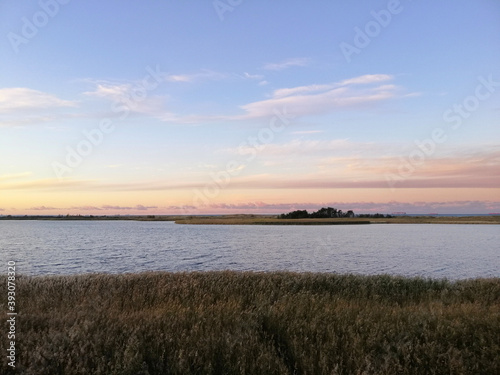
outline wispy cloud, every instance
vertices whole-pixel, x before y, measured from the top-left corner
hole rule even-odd
[[[274,70],[276,71],[285,69],[296,66],[301,67],[309,65],[311,61],[309,58],[292,58],[276,63],[268,63],[264,65],[263,69],[268,70]]]
[[[356,188],[365,189],[376,188],[389,189],[385,175],[398,169],[401,162],[401,151],[396,148],[385,150],[386,145],[363,143],[354,143],[344,139],[325,141],[297,140],[279,145],[267,145],[259,154],[262,169],[252,175],[250,168],[232,178],[226,189],[246,190],[251,189],[347,189]],[[398,182],[397,188],[405,189],[410,188],[498,188],[500,184],[500,150],[495,146],[482,146],[481,153],[458,149],[449,149],[442,153],[428,158],[414,173]],[[175,180],[148,180],[137,182],[113,182],[105,180],[49,179],[30,179],[28,175],[22,174],[18,176],[6,175],[0,182],[0,190],[63,191],[111,192],[130,191],[161,191],[195,189],[203,189],[213,181],[202,178],[194,178],[189,181]],[[274,161],[285,160],[286,165],[277,165]],[[139,205],[133,209],[142,210]],[[301,173],[297,173],[298,168],[302,168]]]
[[[305,130],[303,131],[294,131],[290,133],[293,134],[298,135],[315,134],[322,133],[325,131],[319,130]]]
[[[305,175],[300,177],[282,176],[277,176],[269,174],[263,174],[263,175],[247,177],[240,177],[231,181],[231,188],[234,189],[339,189],[388,189],[387,181],[382,176],[364,180],[344,178],[340,178],[336,176],[327,176]],[[418,178],[413,178],[402,181],[398,184],[398,188],[402,189],[441,188],[496,188],[500,182],[500,177],[479,176],[474,180],[464,179],[460,177]],[[203,188],[203,185],[197,188]]]
[[[166,81],[173,82],[191,82],[193,81],[195,77],[194,75],[190,75],[184,74],[185,75],[179,74],[174,74],[166,76]]]
[[[338,84],[334,83],[332,84],[316,84],[304,86],[300,86],[291,88],[286,88],[278,89],[273,92],[272,97],[275,99],[302,94],[310,94],[327,91],[341,86]]]
[[[170,206],[161,207],[159,208],[165,209],[169,211],[173,210],[177,211],[179,210],[182,212],[180,212],[181,214],[186,212],[186,210],[196,210],[197,208],[196,206],[190,205],[168,205]]]
[[[379,85],[379,83],[393,79],[391,75],[366,75],[337,83],[323,84],[316,84],[275,90],[270,99],[254,102],[240,106],[246,113],[238,118],[247,119],[270,116],[276,108],[287,108],[290,113],[295,116],[313,115],[332,112],[337,110],[349,108],[361,108],[377,102],[397,97],[402,89],[396,85],[388,84]]]
[[[43,211],[56,210],[60,208],[52,207],[42,206],[38,206],[36,207],[32,207],[27,210],[39,211]]]
[[[67,209],[69,210],[86,211],[98,211],[102,210],[102,208],[95,206],[86,205],[84,206],[73,206]]]
[[[4,183],[0,180],[0,190],[58,190],[79,189],[83,189],[87,187],[92,186],[93,181],[87,180],[65,179],[61,180],[54,178],[49,178],[45,179],[41,179],[27,180],[16,182],[12,182]]]
[[[0,182],[3,181],[15,179],[23,178],[27,177],[33,173],[29,172],[23,172],[21,173],[1,175],[0,176]]]
[[[346,139],[330,140],[304,140],[300,139],[281,144],[268,144],[259,151],[259,160],[267,173],[233,180],[231,184],[233,188],[247,186],[247,188],[281,188],[286,189],[313,188],[387,188],[386,174],[397,172],[402,160],[409,152],[406,148],[399,145],[353,142]],[[498,147],[482,145],[483,152],[474,152],[460,148],[448,148],[428,158],[410,175],[398,182],[398,188],[419,188],[442,187],[494,188],[500,186],[500,151]],[[236,155],[239,151],[244,154],[252,151],[251,147],[247,148],[231,149],[225,151]]]
[[[52,214],[60,212],[95,212],[99,214],[114,212],[120,212],[124,214],[138,213],[142,211],[150,211],[161,214],[214,213],[228,214],[235,213],[276,214],[301,209],[312,211],[317,210],[322,207],[334,207],[343,211],[352,210],[357,214],[366,213],[382,213],[403,212],[419,214],[425,214],[436,213],[440,214],[489,213],[500,211],[500,201],[482,200],[454,200],[452,201],[415,201],[411,202],[405,201],[384,201],[380,202],[366,201],[336,201],[314,202],[302,201],[275,203],[269,203],[262,201],[232,203],[228,202],[216,202],[201,206],[185,205],[153,206],[144,206],[139,204],[134,206],[106,205],[98,206],[87,205],[81,206],[74,206],[67,208],[59,208],[47,206],[30,207],[26,211],[38,211],[42,213]],[[1,207],[0,211],[6,211]]]
[[[55,116],[51,115],[28,116],[24,115],[24,117],[21,113],[17,116],[12,116],[8,118],[0,118],[0,126],[5,127],[21,127],[34,124],[43,124],[54,121],[59,120],[63,118],[68,118],[68,116],[64,115]]]
[[[414,172],[407,179],[407,185],[424,181],[433,182],[455,181],[456,186],[472,186],[495,187],[500,177],[500,150],[494,146],[483,146],[483,152],[474,152],[467,150],[448,150],[447,154],[430,156],[420,165],[416,167]],[[362,157],[358,156],[335,157],[324,159],[320,165],[327,171],[337,167],[344,167],[344,173],[360,177],[382,175],[397,171],[401,164],[402,156],[394,153],[391,155],[376,153]]]
[[[83,92],[83,97],[103,99],[109,101],[122,104],[134,115],[144,115],[153,117],[165,122],[191,124],[218,121],[240,121],[273,116],[276,108],[286,108],[291,115],[296,116],[316,115],[351,108],[363,109],[377,102],[400,96],[404,97],[403,89],[389,82],[395,78],[391,75],[385,74],[369,74],[332,83],[301,86],[275,89],[271,94],[269,99],[252,102],[239,106],[240,111],[243,110],[243,114],[229,115],[225,113],[206,115],[202,113],[182,114],[169,109],[167,104],[180,100],[164,94],[158,96],[151,93],[139,100],[133,100],[137,96],[134,90],[141,86],[140,82],[122,82],[87,79],[83,81],[94,85],[94,89]],[[203,71],[191,74],[162,74],[163,79],[167,82],[178,82],[193,83],[205,80],[238,79],[257,81],[259,85],[264,86],[267,82],[262,74],[253,74],[246,72],[242,74],[228,74],[211,71]],[[293,59],[286,61],[285,65],[304,64],[305,59]],[[81,112],[79,117],[92,117],[92,114]]]
[[[260,81],[264,79],[264,76],[259,74],[250,74],[246,72],[244,72],[243,77],[247,79],[258,80]]]
[[[196,82],[204,80],[220,80],[225,79],[229,76],[227,74],[213,71],[209,70],[202,70],[201,72],[186,74],[169,74],[165,75],[165,81],[170,82]]]
[[[66,109],[76,107],[80,104],[75,101],[63,100],[51,94],[28,88],[5,88],[0,90],[0,126],[5,127],[11,127],[24,126],[34,124],[42,124],[62,118],[66,118],[70,116]]]
[[[230,213],[243,212],[266,213],[278,213],[301,209],[306,209],[311,211],[316,210],[322,207],[333,207],[344,210],[353,210],[356,214],[365,213],[384,213],[401,212],[427,214],[432,213],[448,214],[481,213],[498,212],[500,209],[500,201],[460,200],[453,201],[407,202],[394,201],[384,202],[369,202],[361,201],[357,202],[337,201],[332,201],[319,203],[307,202],[269,203],[262,202],[218,203],[208,205],[203,208],[216,211]]]
[[[369,84],[381,82],[390,80],[394,79],[392,75],[382,74],[368,74],[370,75],[365,75],[345,80],[340,82],[341,85],[366,84]]]
[[[76,102],[60,99],[53,95],[36,90],[27,88],[5,88],[0,90],[0,113],[9,113],[16,112],[21,110],[26,111],[45,109],[49,109],[65,107],[74,107],[78,104]]]
[[[159,207],[157,206],[146,206],[138,204],[139,205],[133,206],[125,206],[109,205],[105,205],[100,207],[104,210],[135,210],[146,211],[150,209],[155,209]]]
[[[387,84],[387,81],[394,80],[393,76],[385,74],[372,74],[352,78],[343,81],[325,84],[316,84],[287,88],[275,89],[270,96],[272,98],[241,105],[240,107],[245,113],[237,115],[229,115],[225,114],[213,115],[194,114],[190,115],[181,115],[165,111],[158,108],[155,116],[165,122],[188,123],[219,121],[233,121],[246,120],[273,116],[276,108],[286,108],[289,113],[294,116],[316,115],[351,108],[363,109],[377,102],[401,96],[407,96],[399,86],[392,84]],[[261,75],[252,75],[246,72],[242,77],[246,79],[260,79]],[[259,84],[264,85],[268,81],[260,81]],[[115,91],[119,93],[122,88],[118,87]]]
[[[128,111],[132,113],[145,115],[162,119],[173,118],[177,116],[166,109],[166,103],[170,97],[166,96],[154,95],[150,93],[143,97],[137,99],[134,91],[138,86],[131,83],[118,83],[100,81],[93,90],[84,92],[83,95],[103,99],[117,104],[124,107]]]
[[[267,145],[258,152],[261,157],[272,156],[286,157],[292,155],[297,155],[301,157],[312,154],[320,155],[324,155],[331,152],[340,153],[350,152],[350,150],[356,149],[358,152],[371,144],[367,143],[355,143],[351,142],[347,139],[319,140],[310,140],[296,139],[285,143],[278,144],[278,143]],[[245,154],[251,152],[254,148],[250,146],[234,148],[224,150],[230,153],[239,154],[237,153]]]
[[[247,72],[243,72],[243,74],[235,73],[230,73],[218,72],[210,70],[204,70],[195,73],[169,74],[164,75],[164,81],[169,82],[176,83],[174,82],[194,83],[206,81],[218,81],[232,79],[238,79],[251,80],[258,81],[260,85],[267,84],[265,80],[265,76],[261,74],[252,74]]]
[[[259,86],[264,86],[268,84],[268,81],[265,80],[265,76],[264,75],[256,74],[250,74],[246,72],[243,74],[243,78],[245,79],[252,80],[257,80]]]
[[[75,211],[79,212],[84,211],[147,211],[153,209],[158,209],[158,206],[146,206],[139,204],[132,206],[110,205],[94,206],[92,205],[74,206],[64,208],[64,207],[61,208],[41,205],[43,206],[30,207],[26,210],[33,211],[51,211],[58,210],[62,212],[65,211]]]
[[[109,82],[101,82],[96,84],[95,90],[83,92],[83,95],[101,98],[104,98],[112,100],[117,101],[123,100],[123,98],[129,98],[133,87],[131,84],[116,84]]]
[[[373,74],[371,75],[365,75],[344,80],[340,82],[325,84],[316,84],[291,88],[286,88],[275,90],[272,96],[274,98],[279,98],[301,94],[308,94],[324,92],[345,86],[366,85],[389,81],[394,79],[393,75],[381,74]],[[387,86],[379,86],[383,88]]]

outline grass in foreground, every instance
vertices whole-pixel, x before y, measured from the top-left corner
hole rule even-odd
[[[116,275],[89,275],[57,277],[19,277],[17,289],[17,374],[324,374],[500,374],[500,278],[454,282],[383,276],[362,276],[318,274],[209,272],[205,273],[151,273]],[[8,374],[10,370],[3,355],[0,373]],[[0,349],[6,353],[6,335],[0,342]],[[6,297],[5,284],[0,291]]]

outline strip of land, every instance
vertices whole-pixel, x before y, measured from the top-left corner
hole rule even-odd
[[[400,216],[389,218],[319,218],[297,219],[279,219],[275,216],[265,215],[224,215],[220,216],[189,216],[174,220],[178,224],[203,224],[236,225],[256,225],[260,224],[264,225],[315,225],[370,224],[500,224],[500,216],[442,217],[426,217]]]
[[[71,221],[115,221],[119,220],[144,221],[173,221],[177,224],[236,225],[345,225],[368,224],[500,224],[500,215],[482,216],[443,217],[435,216],[397,216],[389,218],[367,218],[363,217],[345,218],[318,218],[296,219],[280,219],[275,215],[236,214],[237,215],[134,215],[122,216],[118,215],[106,216],[79,215],[53,216],[0,216],[0,220],[48,220]]]
[[[352,374],[499,374],[500,278],[456,281],[395,277],[276,272],[272,273],[230,272],[166,273],[156,272],[139,274],[18,277],[16,287],[19,334],[16,338],[17,367],[14,372],[5,359],[0,362],[0,374],[52,374]],[[10,342],[5,338],[0,343],[0,350],[6,354]],[[7,295],[7,283],[0,283],[0,295]]]

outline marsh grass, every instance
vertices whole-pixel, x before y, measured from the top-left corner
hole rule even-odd
[[[279,219],[274,216],[264,215],[223,215],[219,216],[187,216],[175,219],[176,224],[187,224],[242,225],[314,225],[357,224],[450,224],[500,224],[500,216],[448,217],[415,216],[398,216],[390,218],[317,218],[295,219]]]
[[[18,321],[17,326],[17,374],[332,374],[500,374],[500,278],[452,282],[441,280],[379,276],[332,275],[327,274],[208,272],[204,273],[156,273],[35,277],[20,277],[17,282]],[[8,374],[10,370],[4,357],[0,369],[0,373]],[[0,340],[0,349],[6,353],[7,335]],[[5,283],[1,283],[1,294],[6,296]]]

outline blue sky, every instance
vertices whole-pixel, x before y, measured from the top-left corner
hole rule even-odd
[[[500,103],[500,3],[496,1],[306,1],[84,1],[6,1],[0,2],[0,213],[131,213],[280,212],[295,208],[315,208],[327,204],[357,211],[460,212],[500,212],[499,186],[500,178]]]

